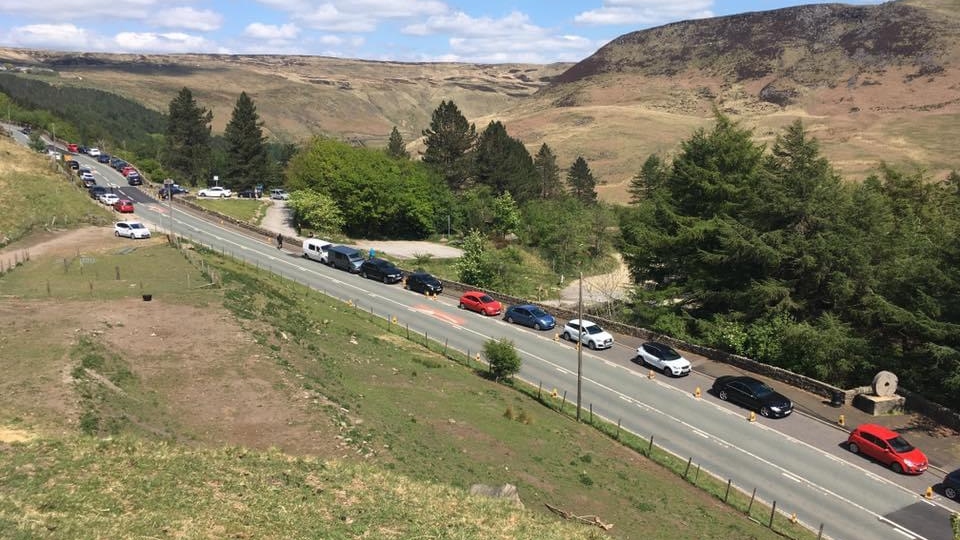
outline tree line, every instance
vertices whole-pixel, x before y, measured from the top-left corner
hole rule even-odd
[[[769,149],[753,141],[752,132],[719,113],[714,127],[693,133],[672,160],[651,154],[631,183],[632,206],[622,212],[620,248],[637,285],[624,308],[624,319],[669,335],[725,350],[845,387],[867,384],[878,370],[892,370],[905,386],[942,403],[960,403],[960,224],[960,176],[955,172],[938,182],[921,171],[906,173],[886,165],[861,183],[844,182],[798,120],[783,130]]]

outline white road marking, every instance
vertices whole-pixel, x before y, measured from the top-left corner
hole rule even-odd
[[[792,474],[785,472],[784,472],[780,474],[783,474],[781,475],[797,483],[803,483],[803,480],[797,477]]]

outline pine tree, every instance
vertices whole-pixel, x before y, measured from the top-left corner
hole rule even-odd
[[[394,126],[390,135],[387,149],[387,153],[393,157],[400,159],[409,159],[410,155],[406,148],[406,144],[403,139],[396,126]]]
[[[227,143],[227,159],[225,175],[225,184],[238,189],[248,189],[260,184],[268,177],[269,167],[261,123],[255,105],[245,92],[241,92],[233,111],[231,119],[225,129],[224,137]]]
[[[522,142],[509,136],[503,124],[498,121],[492,121],[479,137],[476,145],[473,177],[476,183],[490,186],[497,196],[510,192],[515,200],[522,203],[533,197],[537,190],[536,172],[532,159]]]
[[[537,172],[537,178],[539,185],[539,198],[548,199],[556,198],[563,194],[564,190],[560,178],[560,170],[557,164],[557,159],[548,145],[543,143],[534,159],[534,166]]]
[[[579,155],[568,171],[567,178],[567,182],[570,188],[572,195],[579,200],[588,203],[596,202],[597,198],[597,194],[595,190],[596,181],[586,161],[582,156]]]
[[[170,103],[167,121],[165,148],[163,155],[163,166],[176,175],[186,180],[192,185],[197,185],[198,181],[208,177],[211,152],[210,141],[210,123],[212,119],[212,112],[198,105],[189,89],[184,87]]]
[[[647,198],[656,189],[664,184],[669,174],[668,166],[657,154],[652,154],[645,161],[640,171],[631,181],[628,190],[631,196],[630,203],[634,205]]]
[[[468,180],[470,171],[470,153],[473,149],[477,138],[475,125],[469,123],[452,100],[442,102],[433,113],[429,129],[423,130],[422,134],[425,138],[426,147],[422,161],[438,169],[450,188],[456,190],[462,189]]]

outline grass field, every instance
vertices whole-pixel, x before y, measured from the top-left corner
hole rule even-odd
[[[266,213],[266,208],[272,203],[268,200],[254,199],[216,199],[194,198],[191,202],[208,210],[215,211],[238,220],[258,225],[260,224]]]
[[[108,250],[84,267],[84,276],[109,274],[94,282],[98,297],[90,299],[89,282],[78,278],[77,266],[64,273],[62,257],[35,258],[0,279],[3,291],[24,305],[3,312],[3,348],[30,362],[9,367],[0,389],[0,425],[46,435],[36,442],[15,445],[0,460],[4,475],[15,480],[14,496],[4,499],[0,528],[8,526],[12,536],[30,536],[51,526],[68,537],[91,527],[113,537],[146,536],[164,531],[191,536],[243,534],[279,538],[295,524],[322,537],[350,537],[349,532],[333,533],[328,521],[385,532],[385,536],[404,537],[437,533],[439,524],[468,503],[464,491],[473,484],[514,484],[532,515],[505,517],[519,528],[510,529],[494,516],[464,515],[450,522],[456,538],[574,538],[561,530],[551,537],[535,524],[552,520],[545,504],[614,524],[609,534],[617,538],[781,538],[758,522],[766,512],[756,503],[753,520],[677,476],[676,468],[665,468],[586,424],[579,424],[524,392],[488,380],[480,373],[423,346],[421,336],[405,337],[402,319],[395,326],[364,311],[209,252],[179,252],[159,242],[122,253]],[[317,442],[289,455],[223,449],[247,439],[222,435],[249,413],[223,413],[251,401],[277,414],[258,446],[286,447],[300,428],[308,429]],[[341,470],[318,469],[317,458],[342,460],[347,471],[312,496],[307,477]],[[403,509],[391,494],[433,492],[454,493],[453,500]],[[71,375],[71,398],[55,402],[51,389],[66,372]],[[112,279],[118,265],[122,274],[134,272],[155,295],[152,303],[140,301],[139,279]],[[185,500],[217,500],[247,511],[244,519],[207,502],[184,510]],[[107,443],[74,438],[78,431],[119,438]],[[777,529],[794,537],[804,534],[798,526],[778,522]],[[184,389],[198,380],[207,381],[191,398],[183,398]],[[33,328],[49,328],[33,341],[23,339]],[[42,471],[22,468],[30,463],[43,463]],[[381,510],[366,504],[384,496]],[[243,400],[220,403],[237,393]],[[195,451],[179,446],[185,443],[205,449]],[[580,528],[581,534],[597,533],[596,528]],[[46,491],[42,485],[71,486]],[[426,507],[437,516],[420,516]],[[259,381],[251,390],[238,386]]]

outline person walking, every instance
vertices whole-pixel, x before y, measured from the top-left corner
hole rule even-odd
[[[278,249],[282,249],[283,245],[283,238],[282,233],[278,233],[277,237],[276,237]]]

